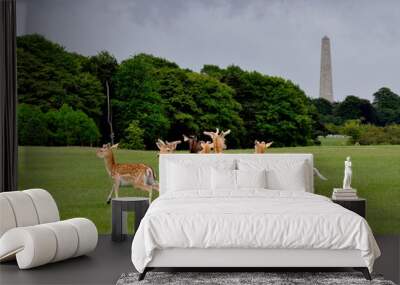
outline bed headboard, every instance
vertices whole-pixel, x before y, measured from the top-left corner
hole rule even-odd
[[[282,161],[282,160],[299,162],[304,161],[306,166],[306,176],[307,186],[306,191],[312,193],[314,192],[313,165],[313,154],[160,154],[159,161],[159,184],[160,196],[166,191],[164,185],[167,185],[168,176],[167,172],[168,168],[171,163],[178,163],[187,162],[199,165],[215,164],[219,160],[235,162],[240,159],[249,160],[253,159],[258,160],[268,160],[268,162],[278,161]]]

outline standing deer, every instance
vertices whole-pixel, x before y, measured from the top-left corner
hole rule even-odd
[[[198,152],[204,154],[208,153],[212,153],[211,152],[214,147],[214,144],[209,141],[205,142],[201,141],[200,144],[201,144],[201,148],[202,148],[200,152]]]
[[[265,143],[265,141],[260,142],[257,140],[255,140],[255,153],[265,153],[266,149],[270,147],[271,146],[273,142],[272,141],[267,143]]]
[[[229,134],[230,133],[230,129],[225,132],[221,131],[221,133],[219,133],[219,129],[217,127],[216,132],[204,132],[204,134],[210,136],[212,139],[215,153],[222,153],[225,148],[226,150],[225,140],[225,136]]]
[[[165,141],[167,142],[165,142],[160,139],[157,140],[156,144],[160,151],[159,152],[160,154],[171,153],[175,151],[177,147],[177,145],[181,143],[181,141],[180,140],[171,142]]]
[[[113,182],[113,185],[106,202],[109,204],[111,200],[113,192],[118,199],[119,188],[120,186],[131,185],[136,188],[149,192],[150,203],[152,199],[153,189],[158,190],[158,186],[155,181],[156,175],[154,171],[150,166],[143,164],[139,163],[125,164],[116,163],[114,157],[113,151],[112,150],[117,148],[118,144],[113,145],[107,144],[101,148],[96,151],[97,156],[104,159],[105,167]]]
[[[190,153],[197,153],[201,152],[202,148],[201,144],[205,142],[203,141],[198,141],[197,136],[192,135],[188,137],[185,135],[183,135],[184,141],[189,143],[189,149]]]

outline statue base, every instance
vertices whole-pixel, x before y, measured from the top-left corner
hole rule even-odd
[[[356,193],[357,191],[357,189],[351,188],[346,188],[348,189],[342,188],[334,188],[334,192],[345,192]]]

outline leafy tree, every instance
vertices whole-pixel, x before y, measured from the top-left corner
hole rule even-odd
[[[188,74],[188,84],[186,94],[191,94],[196,105],[195,112],[194,111],[195,120],[201,133],[205,130],[212,130],[216,128],[225,130],[230,129],[231,133],[226,139],[229,147],[236,148],[241,146],[241,140],[244,132],[243,121],[240,117],[241,105],[233,99],[234,92],[229,86],[222,84],[217,80],[208,76],[192,72]]]
[[[360,120],[350,120],[346,122],[342,128],[342,134],[349,136],[350,138],[349,142],[352,144],[358,143],[360,139],[361,135]]]
[[[308,98],[309,104],[309,113],[311,118],[312,124],[312,135],[313,143],[317,145],[320,145],[321,143],[319,139],[319,136],[325,136],[329,134],[329,130],[326,128],[325,124],[326,124],[323,120],[323,115],[320,114],[317,109],[313,102],[313,99]]]
[[[333,113],[333,104],[327,100],[323,98],[315,98],[317,99],[312,99],[311,101],[316,108],[319,114],[324,115],[332,115]]]
[[[234,99],[240,103],[242,107],[240,115],[244,122],[244,127],[246,131],[242,136],[242,145],[245,147],[252,147],[255,139],[273,140],[277,146],[286,146],[305,145],[312,142],[312,119],[310,115],[310,111],[307,105],[308,101],[304,93],[298,86],[287,80],[277,77],[263,75],[257,72],[250,72],[244,71],[236,66],[230,66],[224,70],[218,71],[215,67],[209,68],[203,68],[202,72],[214,77],[216,73],[218,78],[222,72],[221,81],[234,89],[235,93]]]
[[[201,71],[202,74],[206,74],[219,80],[221,80],[224,74],[224,70],[219,67],[216,65],[212,65],[208,64],[210,65],[204,65]]]
[[[106,82],[111,83],[114,75],[118,67],[118,63],[115,57],[107,51],[100,51],[97,55],[89,57],[83,66],[83,70],[92,74],[96,76],[100,81],[104,88]]]
[[[113,98],[115,93],[113,81],[113,77],[116,72],[118,67],[118,63],[115,57],[106,51],[100,51],[97,55],[89,57],[87,61],[83,64],[83,70],[97,77],[97,79],[101,82],[104,96],[106,97],[108,90],[110,98]],[[111,127],[108,121],[108,106],[106,98],[105,98],[101,105],[101,110],[102,114],[99,123],[101,133],[103,142],[109,142],[110,137],[111,133]],[[112,123],[112,108],[111,111],[111,119],[110,117]]]
[[[44,114],[42,112],[39,107],[26,104],[19,104],[17,111],[18,119],[18,139],[19,145],[46,145],[48,138],[48,132]]]
[[[375,110],[369,100],[359,98],[351,95],[346,97],[344,101],[338,104],[334,111],[335,115],[336,116],[341,118],[342,122],[349,120],[360,120],[361,123],[376,123],[376,114]]]
[[[157,79],[157,91],[160,95],[165,106],[165,113],[170,122],[170,126],[167,138],[173,140],[182,138],[182,134],[198,134],[202,131],[198,119],[198,115],[200,110],[192,93],[187,90],[192,84],[187,71],[181,69],[165,67],[158,70],[154,73]]]
[[[398,124],[400,123],[400,96],[390,90],[389,88],[383,87],[373,94],[374,98],[373,104],[376,110],[378,119],[378,123],[381,125],[386,125],[395,123]]]
[[[385,127],[385,132],[387,135],[389,144],[400,144],[400,125],[398,124],[392,124],[394,125],[389,125]]]
[[[51,109],[57,109],[61,108],[63,104],[67,104],[85,112],[89,116],[95,119],[99,118],[101,114],[101,105],[104,101],[104,96],[100,82],[96,77],[82,70],[82,66],[87,59],[80,55],[68,52],[58,44],[50,42],[40,35],[35,34],[22,36],[17,38],[17,58],[18,86],[19,102],[39,106],[44,113]]]
[[[319,123],[323,125],[330,124],[339,124],[343,123],[343,122],[342,118],[335,116],[334,111],[337,107],[338,103],[332,103],[327,100],[323,98],[316,98],[312,99],[309,99],[312,101],[310,102],[316,109],[317,114],[318,112],[318,117]]]
[[[138,55],[122,62],[119,67],[114,79],[116,90],[115,98],[112,102],[113,106],[117,140],[125,138],[122,131],[126,129],[131,121],[135,120],[139,121],[140,127],[145,131],[144,136],[144,140],[146,147],[155,148],[155,139],[159,137],[166,137],[170,124],[168,119],[165,114],[165,108],[161,97],[157,90],[158,84],[154,77],[154,70],[146,55]]]
[[[365,125],[360,125],[360,136],[358,140],[361,146],[362,145],[371,145],[384,144],[389,143],[388,140],[387,134],[385,132],[384,128],[369,124],[363,124]]]
[[[127,129],[125,131],[125,138],[122,142],[122,146],[120,147],[131,149],[144,149],[144,143],[143,138],[144,132],[139,126],[139,122],[137,121],[132,121],[129,125]]]
[[[356,120],[352,120],[347,122],[341,129],[341,133],[345,134],[350,136],[350,143],[358,143],[361,145],[367,145],[390,144],[400,144],[400,125],[393,125],[382,127],[370,124],[360,124],[360,122]]]
[[[50,134],[48,143],[51,145],[92,145],[97,143],[100,135],[98,130],[93,120],[90,118],[83,112],[79,110],[75,111],[72,108],[65,104],[58,110],[52,110],[46,113],[46,118],[47,124]]]
[[[240,106],[233,98],[234,93],[232,89],[213,78],[186,70],[181,69],[175,64],[162,59],[147,55],[139,54],[126,61],[122,62],[115,77],[117,85],[117,100],[113,101],[114,111],[116,124],[120,130],[126,123],[137,119],[140,127],[145,131],[144,136],[145,145],[149,148],[154,148],[156,138],[175,139],[180,139],[183,133],[190,134],[200,134],[205,130],[214,129],[218,127],[222,129],[231,129],[234,134],[228,138],[230,146],[239,146],[243,123],[239,115]],[[118,135],[123,138],[123,134]]]

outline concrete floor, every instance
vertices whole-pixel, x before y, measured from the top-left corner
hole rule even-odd
[[[131,237],[122,243],[115,243],[111,241],[111,237],[107,235],[99,236],[99,242],[96,250],[88,256],[84,256],[28,270],[19,270],[15,262],[9,262],[0,265],[0,285],[17,284],[115,284],[121,274],[125,272],[130,272],[135,271],[130,259],[130,255]],[[376,239],[382,252],[382,256],[376,261],[375,265],[374,272],[383,274],[385,278],[393,281],[396,283],[400,283],[400,236],[377,236]]]
[[[0,265],[0,285],[19,284],[115,284],[122,273],[135,271],[130,258],[132,238],[119,243],[111,242],[111,235],[100,235],[96,250],[87,256],[83,256],[27,270],[18,270],[16,262],[9,262]]]

